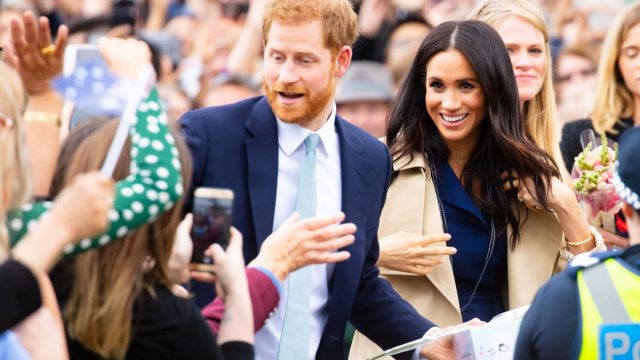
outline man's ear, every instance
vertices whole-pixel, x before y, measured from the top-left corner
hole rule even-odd
[[[347,46],[343,46],[338,52],[335,59],[336,63],[335,69],[334,76],[339,77],[343,76],[349,68],[351,62],[352,56],[352,51],[351,47]]]

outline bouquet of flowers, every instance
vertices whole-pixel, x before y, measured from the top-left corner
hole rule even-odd
[[[575,159],[572,175],[572,183],[578,199],[586,214],[591,225],[603,228],[615,233],[615,215],[621,208],[621,201],[614,187],[613,179],[615,164],[617,157],[618,143],[608,140],[604,134],[597,140],[592,130],[588,130],[580,136],[584,149]]]

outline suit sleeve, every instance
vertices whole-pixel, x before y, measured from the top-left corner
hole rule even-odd
[[[410,304],[400,297],[387,281],[379,276],[379,270],[376,265],[379,254],[379,247],[377,235],[379,218],[384,202],[391,175],[391,159],[389,153],[385,150],[387,163],[385,171],[383,195],[378,206],[377,217],[367,230],[367,236],[371,238],[371,243],[365,258],[362,275],[359,286],[351,313],[350,320],[357,329],[383,349],[387,349],[422,337],[434,324],[421,316],[416,311]],[[395,356],[399,359],[411,359],[412,351]]]
[[[191,182],[191,188],[187,193],[185,198],[184,209],[185,212],[190,212],[192,207],[193,193],[196,188],[202,185],[204,176],[209,159],[208,158],[209,139],[205,119],[201,112],[187,112],[180,120],[182,132],[186,142],[190,150],[192,158],[193,170]]]
[[[273,310],[277,307],[279,300],[279,293],[277,288],[272,279],[260,270],[252,268],[247,268],[246,272],[252,306],[254,321],[254,331],[258,331],[264,324]],[[202,313],[213,333],[217,334],[219,330],[225,307],[223,300],[218,297],[203,309]]]

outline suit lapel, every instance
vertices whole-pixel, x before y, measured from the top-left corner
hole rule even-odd
[[[252,213],[258,247],[266,237],[272,232],[277,188],[278,160],[278,140],[276,120],[267,101],[264,97],[257,103],[249,117],[245,126],[249,134],[245,142],[247,151],[248,171],[248,186]]]
[[[353,254],[364,255],[362,250],[365,242],[366,218],[362,207],[365,196],[364,192],[366,188],[365,179],[366,161],[363,156],[363,145],[361,141],[345,128],[341,118],[336,115],[336,125],[340,146],[342,201],[342,210],[346,215],[345,222],[355,223],[358,229],[356,233],[356,241],[348,249]],[[336,264],[333,280],[333,295],[337,297],[335,301],[341,304],[340,293],[339,289],[348,289],[355,285],[348,282],[358,281],[357,277],[340,275],[350,273],[350,268],[361,261],[358,256],[353,256],[350,260]]]

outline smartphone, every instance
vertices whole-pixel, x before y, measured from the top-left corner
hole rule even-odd
[[[206,271],[207,265],[213,264],[213,260],[204,254],[205,250],[212,244],[217,243],[224,249],[228,246],[230,237],[230,230],[232,219],[232,207],[234,195],[232,190],[220,188],[212,188],[200,187],[195,190],[193,205],[193,222],[191,232],[191,236],[193,243],[193,250],[191,262],[193,268]]]
[[[76,68],[90,62],[99,62],[103,61],[101,57],[100,52],[96,44],[70,44],[65,48],[64,59],[63,75],[68,76],[74,73]]]

